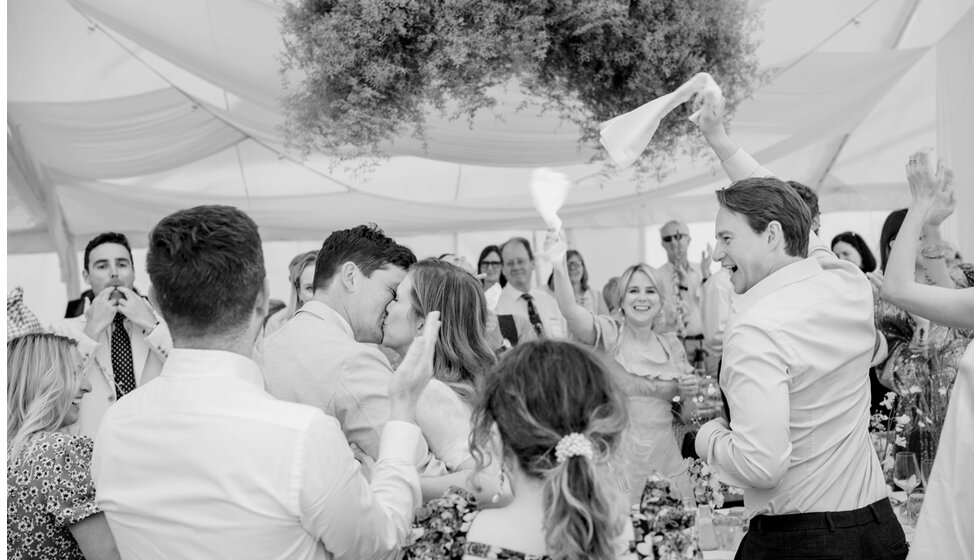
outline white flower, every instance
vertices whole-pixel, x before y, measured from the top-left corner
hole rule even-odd
[[[905,447],[907,444],[906,438],[904,436],[896,435],[895,440],[895,445],[898,447]]]
[[[907,424],[911,421],[911,418],[906,414],[904,414],[896,418],[896,424],[899,428]]]

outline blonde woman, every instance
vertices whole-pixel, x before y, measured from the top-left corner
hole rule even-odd
[[[317,251],[312,250],[295,256],[289,264],[289,279],[291,290],[290,297],[285,308],[270,316],[265,325],[265,334],[268,335],[275,332],[287,321],[307,302],[313,298],[314,286],[314,274]]]
[[[556,234],[548,234],[549,255],[553,255],[555,275],[555,296],[572,336],[613,359],[613,372],[628,397],[630,423],[623,446],[620,482],[622,490],[630,495],[630,504],[638,504],[646,480],[654,471],[671,479],[683,496],[694,497],[685,465],[673,433],[671,400],[681,394],[681,379],[692,372],[683,345],[674,333],[660,332],[662,325],[670,323],[673,305],[670,291],[651,267],[642,263],[628,267],[617,284],[617,315],[613,317],[596,314],[577,303],[565,262],[566,251],[559,247],[565,243]]]
[[[93,442],[88,437],[69,435],[64,429],[78,420],[80,399],[92,388],[82,372],[74,340],[50,333],[34,333],[11,339],[7,345],[7,387],[8,391],[7,436],[7,544],[9,558],[107,559],[120,558],[115,543],[103,513],[95,504],[95,491],[90,474],[90,466]]]

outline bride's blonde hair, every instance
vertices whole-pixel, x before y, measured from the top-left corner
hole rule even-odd
[[[10,339],[7,344],[7,449],[8,463],[19,455],[31,435],[43,431],[55,431],[62,427],[72,402],[77,395],[82,379],[74,339],[50,333],[34,333]]]

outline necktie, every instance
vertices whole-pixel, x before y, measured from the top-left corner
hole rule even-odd
[[[533,297],[529,294],[525,293],[520,296],[527,302],[528,312],[528,317],[536,333],[540,337],[544,335],[544,329],[540,317],[533,302]]]
[[[117,313],[113,321],[113,331],[111,337],[111,359],[116,388],[117,397],[121,397],[134,389],[135,385],[132,351],[130,339],[123,322],[125,318],[123,314]]]

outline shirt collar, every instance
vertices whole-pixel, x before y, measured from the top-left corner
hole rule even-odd
[[[264,388],[264,379],[258,364],[251,359],[234,352],[219,350],[214,350],[175,348],[169,353],[160,376],[176,376],[190,374],[197,376],[218,377],[229,377],[239,379]]]
[[[310,313],[325,321],[335,323],[352,338],[354,338],[354,333],[351,326],[337,311],[327,304],[316,300],[312,300],[303,305],[300,311]]]
[[[515,288],[512,284],[509,284],[503,288],[502,296],[504,295],[515,301],[521,298],[521,296],[526,292],[522,292]],[[530,291],[525,293],[532,293]]]
[[[822,268],[816,258],[810,257],[792,263],[777,270],[764,278],[746,292],[740,296],[736,296],[733,300],[732,306],[735,313],[747,311],[754,304],[783,287],[813,276],[821,272]]]

